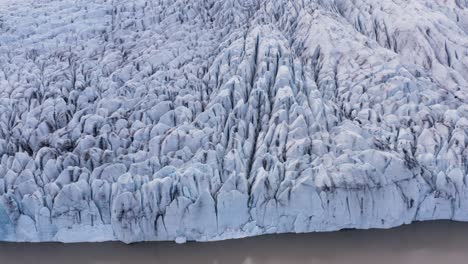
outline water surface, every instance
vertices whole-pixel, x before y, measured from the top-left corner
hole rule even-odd
[[[389,230],[357,230],[326,233],[272,235],[236,240],[232,240],[220,242],[176,244],[171,242],[156,242],[127,245],[115,242],[107,243],[90,243],[70,244],[48,243],[41,244],[19,243],[0,243],[0,263],[11,264],[76,264],[158,264],[162,263],[215,264],[326,264],[344,263],[349,264],[393,264],[397,263],[416,264],[445,264],[468,263],[468,223],[460,223],[444,221],[418,223]]]

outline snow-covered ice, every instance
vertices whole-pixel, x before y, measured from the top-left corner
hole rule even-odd
[[[148,240],[208,241],[272,233],[326,231],[348,228],[387,228],[422,220],[441,219],[468,220],[468,0],[87,0],[28,0],[0,3],[0,241],[61,241],[65,242],[119,240],[129,243]]]

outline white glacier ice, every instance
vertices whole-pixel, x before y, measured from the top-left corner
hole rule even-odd
[[[25,0],[0,3],[0,241],[58,241],[67,242],[120,240],[127,243],[150,240],[209,241],[271,233],[327,231],[349,228],[388,228],[421,220],[444,219],[468,221],[468,0],[66,0]]]

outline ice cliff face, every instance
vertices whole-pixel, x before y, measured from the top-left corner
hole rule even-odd
[[[148,240],[213,240],[269,233],[322,231],[349,228],[387,228],[418,220],[441,219],[468,220],[468,0],[261,0],[24,0],[2,6],[0,10],[0,240],[29,241],[85,241],[118,240],[129,242]]]

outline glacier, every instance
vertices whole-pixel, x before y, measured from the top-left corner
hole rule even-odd
[[[417,221],[441,219],[468,221],[468,0],[75,0],[19,0],[0,3],[0,241],[49,241],[72,242],[118,240],[128,243],[153,240],[208,241],[275,233],[329,231],[352,228],[389,228]]]

